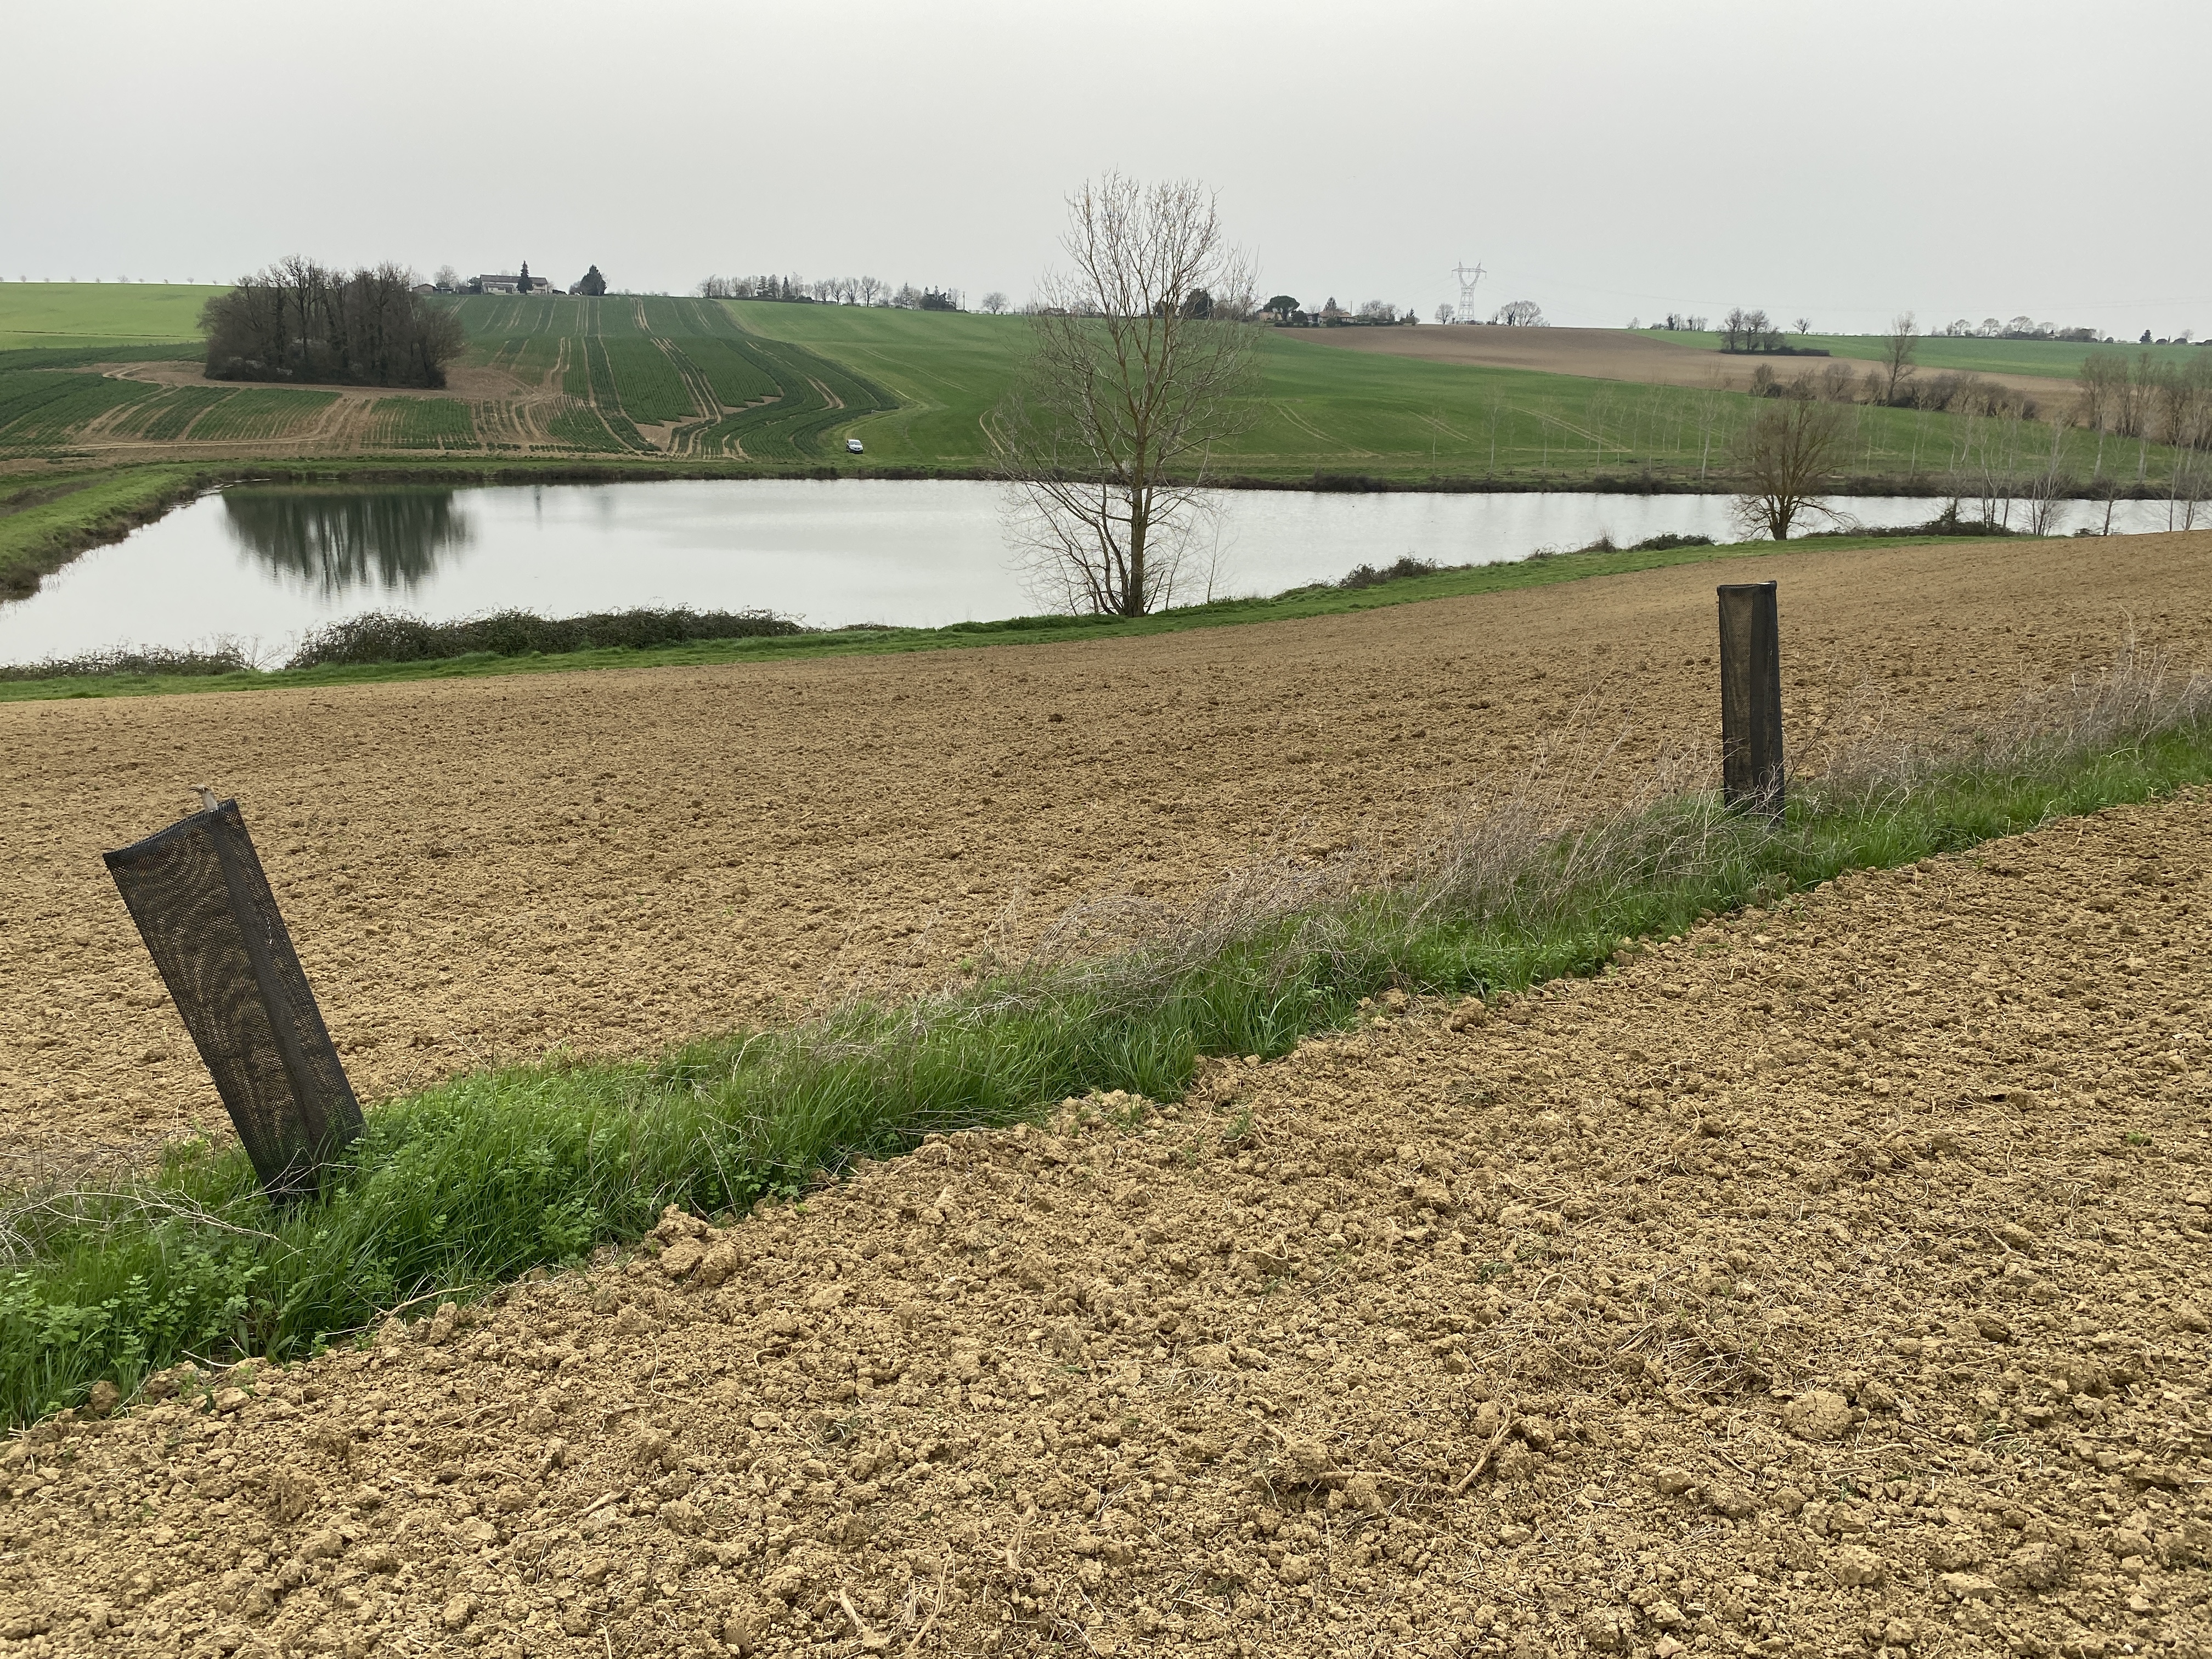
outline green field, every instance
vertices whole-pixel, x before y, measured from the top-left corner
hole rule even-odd
[[[2159,363],[2182,363],[2198,352],[2212,353],[2212,347],[2185,346],[2144,347],[2128,341],[2107,344],[2051,341],[1992,339],[1939,336],[1921,336],[1916,342],[1914,362],[1919,371],[2036,376],[2069,381],[2077,376],[2082,362],[2092,354],[2120,352],[2132,361],[2146,350]],[[1873,335],[1790,335],[1786,339],[1791,346],[1826,350],[1838,358],[1879,362],[1887,348],[1885,337]],[[1713,332],[1654,331],[1653,337],[1690,346],[1717,350],[1722,337]],[[1750,359],[1771,362],[1778,374],[1792,374],[1799,365],[1788,357]]]
[[[585,450],[741,458],[778,463],[817,463],[843,459],[842,433],[859,419],[895,408],[897,399],[855,365],[793,342],[747,331],[725,304],[687,298],[616,296],[602,298],[479,296],[456,301],[471,344],[469,362],[507,371],[531,385],[550,387],[562,397],[542,422],[550,444]]]
[[[0,283],[0,352],[28,349],[198,342],[198,316],[206,300],[228,286],[106,283]]]
[[[650,296],[477,296],[454,301],[469,343],[451,397],[330,407],[331,394],[305,388],[158,386],[91,371],[121,356],[191,356],[190,319],[208,290],[116,285],[0,284],[0,325],[19,325],[18,348],[0,356],[0,455],[68,461],[144,444],[238,445],[240,455],[324,454],[473,453],[500,460],[635,459],[757,465],[765,469],[977,474],[991,468],[985,419],[1009,388],[1029,339],[1020,317]],[[1526,488],[1725,489],[1731,443],[1759,406],[1746,395],[1335,350],[1294,331],[1261,331],[1255,338],[1259,377],[1239,431],[1211,457],[1212,476],[1224,480],[1463,482]],[[2051,452],[2049,426],[1850,405],[1836,488],[1975,493],[1974,480],[2040,471]],[[2091,347],[1939,337],[1921,342],[1923,369],[2071,374]],[[2165,451],[2063,433],[2061,466],[2080,489],[2160,487],[2172,470]],[[1875,337],[1809,337],[1842,354],[1870,358]]]
[[[1277,479],[1352,473],[1392,479],[1475,478],[1547,487],[1647,479],[1672,487],[1717,485],[1726,476],[1729,447],[1758,404],[1746,395],[1405,359],[1321,346],[1291,331],[1267,331],[1259,337],[1261,385],[1245,433],[1223,446],[1214,462],[1218,476]],[[756,302],[729,302],[744,326],[848,363],[900,398],[902,406],[854,425],[875,463],[929,468],[982,468],[989,464],[982,420],[1008,385],[1027,336],[1023,319]],[[2022,463],[2048,458],[2049,428],[1999,429],[1933,413],[1850,406],[1850,440],[1838,469],[1847,477],[1934,488],[1966,445],[2012,447]],[[2112,476],[2117,447],[2100,459],[2093,437],[2070,431],[2063,438],[2068,465],[2082,480]],[[2135,454],[2129,450],[2126,482],[2133,482]]]
[[[52,454],[80,441],[96,421],[112,438],[165,442],[189,439],[194,442],[282,439],[304,428],[336,399],[332,392],[292,388],[200,386],[170,388],[134,380],[53,368],[21,369],[0,365],[0,453]]]

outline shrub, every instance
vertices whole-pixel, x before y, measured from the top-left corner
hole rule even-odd
[[[210,676],[246,672],[255,666],[235,645],[226,643],[204,648],[170,649],[161,647],[119,647],[108,651],[21,665],[0,665],[0,681],[22,681],[68,677],[132,676]]]
[[[1435,562],[1418,558],[1407,553],[1391,565],[1379,568],[1364,562],[1337,581],[1335,586],[1344,590],[1357,590],[1369,588],[1395,581],[1437,574],[1440,568]]]
[[[510,656],[614,647],[639,648],[690,641],[793,635],[805,631],[797,622],[766,611],[703,611],[679,607],[668,609],[640,608],[564,618],[545,618],[522,610],[507,610],[441,624],[399,612],[370,612],[337,622],[307,634],[287,665],[288,668],[412,662],[480,653]]]

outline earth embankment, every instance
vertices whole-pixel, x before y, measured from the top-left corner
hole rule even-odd
[[[50,1423],[0,1452],[0,1632],[38,1652],[700,1654],[1497,1655],[2196,1654],[2212,1644],[2212,1416],[2204,1288],[2212,1272],[2212,1093],[2202,1012],[2212,989],[2212,799],[2202,790],[1872,877],[1702,928],[1626,968],[1488,1011],[1390,1007],[1273,1064],[1217,1063],[1178,1108],[1111,1097],[1066,1103],[1048,1129],[952,1135],[788,1208],[720,1225],[672,1215],[645,1251],[403,1327],[289,1371],[164,1376],[173,1397],[106,1423]]]
[[[1270,848],[1310,857],[1415,836],[1443,804],[1547,762],[1591,808],[1622,799],[1664,750],[1707,740],[1716,718],[1713,582],[1779,579],[1791,757],[1807,765],[1875,717],[1903,729],[1972,719],[2036,684],[2106,666],[2129,640],[2200,665],[2212,626],[2206,533],[2020,544],[1972,543],[1790,554],[1302,622],[1121,641],[819,662],[0,706],[0,738],[15,791],[0,872],[10,900],[0,939],[0,1149],[64,1163],[200,1124],[222,1131],[221,1109],[99,858],[178,817],[201,781],[240,799],[346,1064],[368,1098],[485,1063],[549,1052],[634,1053],[860,988],[933,984],[994,948],[1020,951],[1073,903],[1105,894],[1188,895]]]

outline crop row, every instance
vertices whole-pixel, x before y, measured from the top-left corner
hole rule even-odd
[[[598,341],[609,363],[619,406],[627,416],[639,423],[656,423],[690,419],[699,412],[690,387],[669,356],[653,339],[641,338]]]
[[[370,443],[386,447],[426,448],[473,447],[477,441],[468,405],[454,398],[388,398],[379,400],[372,412],[368,437]]]
[[[257,440],[285,436],[328,408],[336,399],[336,393],[289,389],[260,388],[236,392],[206,411],[191,428],[194,440]]]
[[[763,459],[805,459],[822,453],[823,434],[865,414],[896,406],[880,388],[806,349],[748,333],[724,305],[687,297],[614,295],[550,301],[476,296],[459,301],[477,361],[507,370],[535,386],[567,356],[557,384],[575,404],[548,416],[545,428],[556,441],[586,449],[647,449],[635,426],[684,422],[700,416],[702,398],[734,412],[696,432],[696,447],[712,452],[730,450],[729,439]]]
[[[168,389],[143,401],[116,421],[112,429],[115,435],[136,437],[152,441],[168,441],[181,439],[204,412],[233,394],[233,387],[188,386]]]
[[[0,447],[64,441],[90,421],[118,407],[152,398],[155,389],[143,383],[95,375],[35,371],[0,371]]]
[[[708,336],[696,336],[682,340],[680,348],[686,358],[706,380],[718,402],[734,410],[777,394],[781,386],[775,368],[749,343],[738,339]]]
[[[546,430],[556,441],[579,449],[599,451],[644,447],[629,422],[617,415],[606,419],[587,402],[573,400],[563,403],[545,422]]]

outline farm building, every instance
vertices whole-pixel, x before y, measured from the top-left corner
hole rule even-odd
[[[553,284],[547,279],[529,274],[526,266],[521,274],[486,274],[472,279],[476,290],[486,295],[525,292],[532,294],[546,294],[553,291]]]

